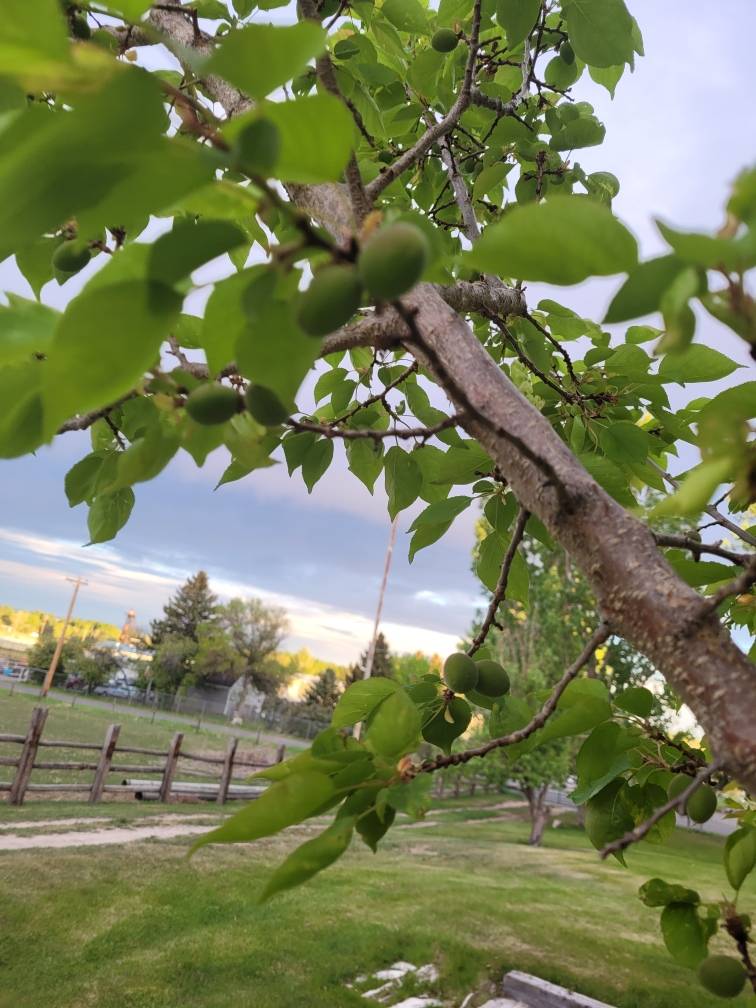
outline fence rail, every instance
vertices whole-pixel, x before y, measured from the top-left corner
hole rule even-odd
[[[262,768],[283,761],[286,747],[279,745],[274,761],[237,756],[238,738],[230,737],[225,755],[212,756],[183,750],[184,732],[176,732],[166,750],[119,745],[120,724],[109,725],[102,743],[94,743],[43,739],[43,734],[48,712],[47,707],[34,707],[26,735],[1,734],[0,742],[21,745],[21,752],[18,758],[0,756],[0,765],[16,768],[12,781],[0,781],[0,792],[8,792],[9,804],[22,805],[27,793],[64,792],[87,793],[91,802],[101,802],[105,792],[113,793],[156,796],[163,802],[171,801],[172,796],[193,797],[197,800],[215,799],[220,804],[232,798],[251,797],[255,788],[232,784],[234,768]],[[30,781],[34,770],[52,770],[79,773],[85,771],[95,773],[90,785],[75,779],[72,783],[39,783]],[[39,750],[45,747],[99,752],[97,760],[38,760]],[[190,768],[191,775],[211,778],[213,783],[174,780],[180,760],[186,763],[198,762],[213,765],[218,770]],[[151,764],[116,762],[116,754],[137,754],[160,758],[162,762]],[[109,774],[140,774],[140,780],[125,780],[115,783],[108,780]],[[142,780],[145,775],[157,775],[159,780]]]

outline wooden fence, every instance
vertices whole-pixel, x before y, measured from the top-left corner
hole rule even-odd
[[[11,782],[0,782],[0,792],[7,791],[9,804],[22,805],[27,793],[87,793],[89,802],[100,802],[105,792],[140,797],[153,797],[165,803],[178,795],[202,799],[214,798],[219,804],[236,797],[249,797],[250,788],[232,785],[234,768],[261,768],[284,760],[285,746],[279,746],[274,761],[237,757],[238,737],[229,738],[225,755],[210,755],[188,752],[183,747],[184,733],[176,732],[167,750],[119,745],[120,724],[109,725],[102,744],[43,739],[43,733],[48,711],[46,707],[34,707],[26,735],[0,734],[0,743],[16,743],[22,747],[19,757],[0,756],[0,765],[16,769]],[[94,771],[92,783],[31,783],[31,776],[34,769],[77,772]],[[38,760],[40,748],[91,751],[98,755],[79,761]],[[182,782],[175,780],[179,760],[208,764],[218,769],[191,769],[191,775],[214,778],[218,783]],[[152,764],[117,762],[119,754],[132,754],[153,757],[162,761]],[[140,779],[110,783],[108,777],[112,774],[140,774]]]

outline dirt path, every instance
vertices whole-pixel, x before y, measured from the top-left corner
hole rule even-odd
[[[51,826],[112,822],[108,819],[99,817],[94,819],[74,818],[62,820],[47,820],[20,822],[2,825],[0,836],[0,851],[14,851],[44,848],[66,848],[84,846],[120,845],[150,839],[171,839],[181,836],[189,836],[205,832],[218,824],[218,819],[199,814],[195,816],[167,815],[148,820],[135,820],[134,825],[106,827],[90,830],[42,833],[20,836],[7,831],[22,829],[47,828]],[[199,825],[196,820],[203,820]]]

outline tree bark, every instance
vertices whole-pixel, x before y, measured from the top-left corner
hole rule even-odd
[[[528,801],[530,815],[531,829],[528,844],[540,848],[544,832],[550,820],[551,810],[545,802],[549,784],[547,783],[539,787],[523,787],[522,790]]]

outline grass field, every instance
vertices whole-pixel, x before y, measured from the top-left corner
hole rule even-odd
[[[681,831],[667,848],[640,846],[629,858],[629,870],[600,862],[580,831],[569,827],[549,830],[543,850],[525,847],[526,825],[515,813],[483,808],[486,799],[443,804],[431,828],[404,827],[393,830],[376,856],[355,844],[344,860],[309,884],[259,907],[254,900],[269,869],[306,834],[301,828],[249,847],[205,848],[190,862],[184,857],[190,840],[54,851],[0,853],[1,1008],[296,1008],[347,1008],[367,1004],[342,985],[357,974],[378,969],[401,957],[419,965],[433,960],[442,969],[437,992],[451,1001],[511,968],[527,970],[622,1008],[704,1008],[719,1003],[699,987],[691,973],[673,963],[659,940],[658,912],[645,908],[635,896],[639,884],[652,875],[697,886],[706,899],[718,899],[723,889],[719,839]],[[753,903],[753,886],[743,904]],[[746,1006],[744,996],[729,1003]]]
[[[102,744],[108,724],[121,723],[119,745],[166,750],[176,731],[184,731],[184,747],[187,751],[207,755],[224,753],[229,736],[209,727],[198,730],[184,721],[154,721],[119,709],[116,713],[80,705],[74,706],[58,699],[47,699],[48,714],[42,738]],[[2,689],[0,693],[0,733],[25,735],[33,708],[41,704],[37,697],[18,693],[11,695]],[[37,756],[40,761],[67,762],[73,760],[96,761],[97,752],[71,749],[42,749]],[[76,771],[34,770],[32,783],[73,783],[77,778]],[[276,747],[261,740],[258,745],[253,738],[240,741],[239,756],[255,753],[266,759],[272,758]],[[143,765],[160,763],[159,758],[136,754],[123,754],[116,762]],[[0,756],[18,758],[20,745],[12,743],[0,743]],[[192,769],[202,769],[199,765],[182,762],[180,779],[193,779]],[[91,783],[93,771],[82,771],[77,773],[79,782]],[[13,772],[11,767],[0,767],[0,780],[9,781]],[[28,803],[34,803],[37,798],[30,793]]]

